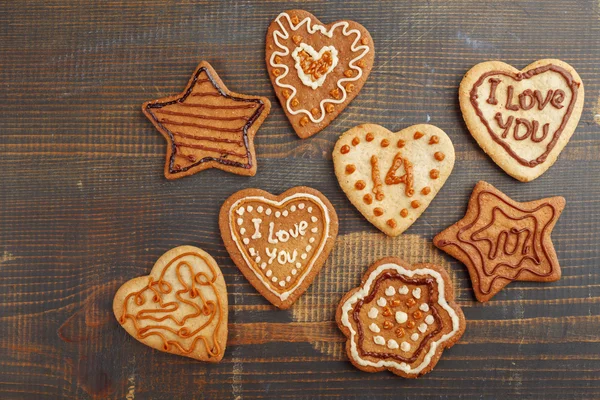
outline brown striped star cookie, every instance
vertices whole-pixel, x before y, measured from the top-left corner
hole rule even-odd
[[[434,126],[425,124],[415,125],[395,133],[375,124],[364,124],[353,128],[341,135],[333,151],[333,157],[335,172],[340,185],[354,206],[375,226],[389,236],[397,236],[408,228],[425,210],[444,184],[453,169],[455,158],[454,149],[450,138],[440,129]]]
[[[257,167],[253,138],[270,111],[270,102],[266,97],[250,96],[229,91],[210,64],[203,61],[197,68],[184,91],[180,94],[144,103],[141,110],[168,142],[164,172],[167,179],[177,179],[210,168],[216,168],[241,175],[255,176]]]
[[[397,375],[407,378],[416,378],[432,370],[440,358],[444,349],[451,347],[458,341],[464,332],[466,321],[460,308],[454,301],[454,295],[450,278],[443,268],[430,264],[420,264],[410,265],[398,258],[385,258],[378,261],[369,268],[362,279],[361,285],[347,293],[342,299],[337,309],[336,318],[339,327],[347,338],[346,347],[348,356],[353,365],[366,372],[377,372],[387,369]]]

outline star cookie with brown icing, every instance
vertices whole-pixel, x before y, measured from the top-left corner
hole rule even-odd
[[[561,197],[553,197],[522,203],[513,200],[488,183],[480,181],[475,187],[471,196],[465,217],[434,237],[434,245],[456,258],[467,266],[471,279],[476,298],[485,303],[510,282],[517,281],[551,282],[560,279],[561,272],[556,253],[551,238],[551,233],[565,206],[565,199]]]
[[[184,91],[180,94],[144,103],[141,110],[168,142],[164,174],[167,179],[177,179],[210,168],[216,168],[240,175],[255,176],[257,167],[256,156],[253,140],[256,133],[270,112],[270,101],[265,97],[252,96],[240,94],[228,90],[215,71],[208,62],[203,61],[197,68]]]

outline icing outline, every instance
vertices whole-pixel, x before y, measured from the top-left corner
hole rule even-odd
[[[284,33],[283,35],[279,30],[274,30],[273,35],[273,39],[276,46],[284,51],[274,51],[269,60],[269,64],[275,68],[281,68],[286,71],[275,79],[275,84],[280,87],[289,89],[293,92],[286,101],[286,109],[292,115],[305,114],[314,123],[319,123],[324,120],[326,113],[324,107],[325,103],[341,104],[346,100],[347,96],[345,88],[341,83],[356,81],[360,79],[363,73],[361,68],[354,65],[354,63],[363,58],[369,51],[369,45],[356,46],[361,37],[361,32],[355,28],[348,31],[349,21],[341,21],[334,24],[328,32],[323,25],[315,24],[311,25],[311,18],[308,16],[294,26],[288,13],[283,11],[275,20]],[[340,100],[330,99],[323,99],[320,103],[321,118],[315,119],[309,110],[301,109],[294,111],[291,107],[291,101],[295,97],[297,90],[294,86],[279,82],[289,74],[289,67],[284,64],[278,64],[273,61],[277,55],[283,57],[290,54],[289,49],[279,43],[278,38],[287,39],[291,36],[284,27],[280,20],[282,18],[286,18],[292,31],[297,31],[303,24],[307,23],[307,31],[311,34],[318,32],[332,39],[334,30],[339,26],[343,26],[342,33],[345,37],[356,33],[356,38],[351,46],[352,53],[360,50],[364,50],[362,54],[353,59],[349,63],[349,67],[357,72],[356,77],[347,78],[345,77],[338,80],[336,85],[342,92],[342,96]]]
[[[298,288],[309,274],[315,262],[320,256],[329,237],[329,233],[330,219],[328,209],[319,197],[308,193],[296,193],[279,201],[268,199],[262,196],[251,196],[242,198],[236,201],[229,209],[229,222],[230,234],[242,256],[249,268],[268,290],[278,297],[282,301],[287,300],[292,293]],[[267,203],[273,206],[281,207],[284,203],[297,198],[307,198],[314,202],[322,209],[324,217],[324,231],[321,242],[318,248],[304,270],[305,272],[291,289],[284,292],[280,293],[272,289],[269,280],[265,280],[261,274],[254,268],[252,268],[252,263],[247,257],[242,246],[238,241],[233,228],[234,226],[231,219],[234,211],[242,201],[259,201]]]

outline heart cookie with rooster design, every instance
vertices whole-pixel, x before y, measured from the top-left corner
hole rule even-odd
[[[415,125],[395,133],[375,124],[363,124],[351,129],[340,136],[333,151],[333,157],[335,172],[340,185],[354,206],[375,226],[389,236],[397,236],[408,228],[425,210],[444,184],[453,169],[455,158],[454,149],[450,138],[440,129],[432,125],[423,124]]]
[[[574,132],[580,118],[584,102],[584,89],[581,79],[575,70],[567,63],[554,59],[545,59],[534,62],[520,71],[509,65],[499,61],[492,61],[480,63],[467,72],[459,87],[459,100],[464,119],[469,130],[483,150],[508,174],[521,181],[526,182],[537,178],[552,166]]]
[[[191,246],[181,246],[170,250],[158,259],[149,275],[132,279],[121,286],[114,297],[113,310],[118,321],[127,332],[141,343],[161,351],[193,358],[201,361],[218,362],[223,358],[227,339],[228,304],[226,286],[223,276],[216,262],[209,254],[198,248]]]
[[[278,15],[268,28],[266,40],[266,62],[272,84],[288,118],[297,134],[301,138],[307,138],[319,132],[335,119],[360,91],[372,69],[374,58],[374,48],[372,39],[368,31],[356,22],[344,20],[324,25],[314,15],[302,10],[289,10]]]
[[[337,216],[331,203],[319,191],[306,187],[295,187],[276,197],[260,189],[245,189],[234,194],[222,205],[219,218],[220,229],[226,247],[232,259],[247,279],[266,299],[279,308],[284,309],[289,308],[300,295],[306,290],[320,270],[332,249],[338,230]]]

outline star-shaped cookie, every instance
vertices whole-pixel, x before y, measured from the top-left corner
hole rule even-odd
[[[203,61],[197,68],[184,91],[180,94],[144,103],[142,107],[143,112],[168,142],[164,172],[167,179],[175,179],[193,174],[208,168],[216,168],[241,175],[255,176],[257,167],[253,138],[270,111],[270,101],[265,97],[252,96],[235,93],[228,90],[209,63]]]
[[[565,206],[565,199],[561,197],[554,197],[521,203],[513,200],[488,183],[481,180],[475,187],[470,199],[465,217],[434,237],[434,245],[464,263],[468,268],[476,298],[481,302],[486,302],[512,281],[527,281],[550,282],[560,279],[561,273],[556,253],[551,240],[551,233]]]

